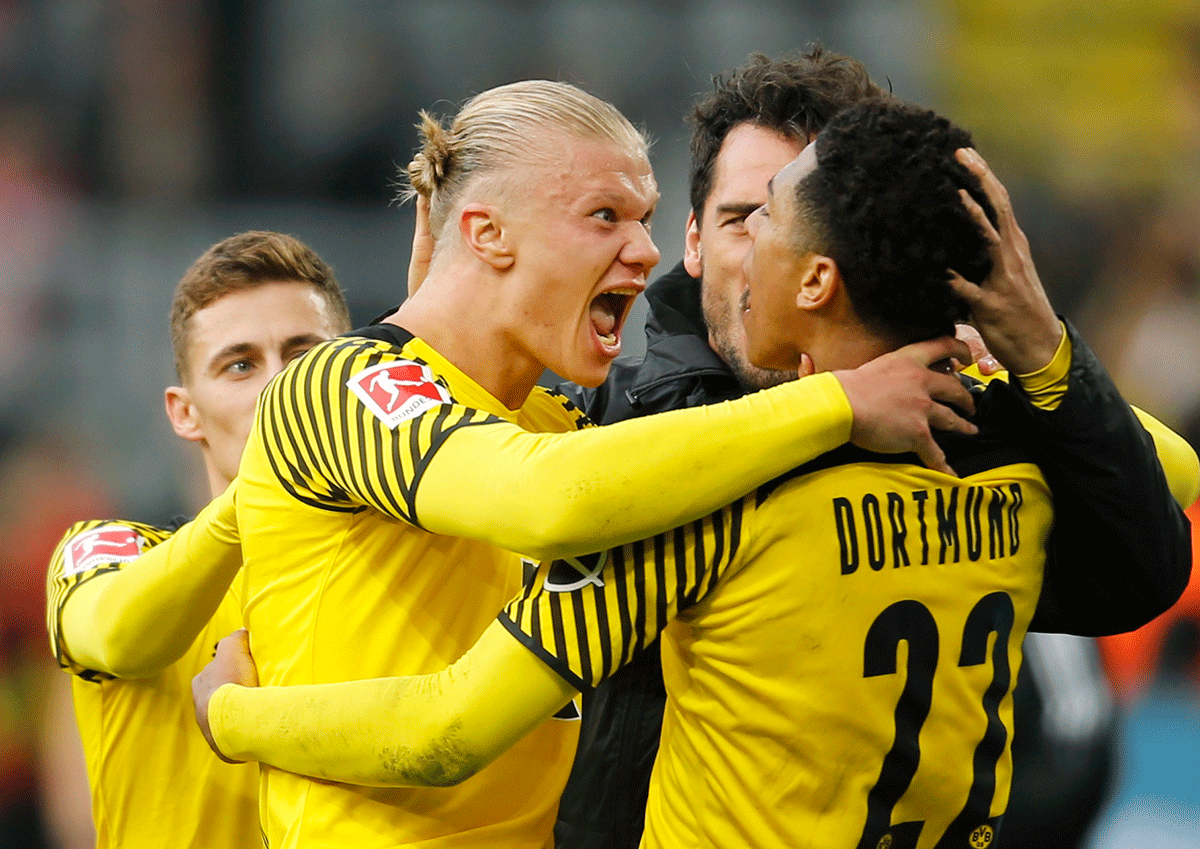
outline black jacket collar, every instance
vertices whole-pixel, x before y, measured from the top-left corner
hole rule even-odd
[[[703,318],[700,296],[700,281],[690,276],[682,262],[654,282],[645,292],[649,310],[646,321],[647,351],[630,391],[636,395],[669,381],[691,377],[727,377],[731,381],[736,381],[730,369],[708,345],[708,331]]]

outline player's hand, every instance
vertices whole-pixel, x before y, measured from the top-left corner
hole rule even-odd
[[[251,687],[258,687],[258,674],[250,652],[248,632],[244,629],[239,629],[219,641],[213,659],[192,681],[192,692],[197,722],[206,741],[220,759],[229,763],[240,763],[226,757],[218,748],[214,740],[208,718],[209,703],[214,692],[222,685],[230,683]]]
[[[944,453],[933,439],[932,429],[968,434],[977,433],[977,428],[955,410],[974,415],[974,398],[949,367],[935,368],[949,359],[969,362],[970,352],[965,343],[950,337],[943,338],[912,344],[877,358],[853,370],[833,372],[841,383],[853,410],[851,442],[860,447],[880,453],[916,452],[928,468],[957,476],[946,462]]]
[[[989,351],[980,333],[973,326],[958,323],[955,327],[955,337],[967,345],[974,363],[982,375],[989,376],[1003,370],[1003,367]],[[971,363],[962,363],[959,367],[965,367]]]
[[[1007,191],[975,150],[964,147],[956,152],[956,159],[977,177],[997,214],[997,226],[993,227],[983,210],[965,190],[959,190],[963,202],[989,243],[994,267],[988,278],[977,285],[951,271],[950,285],[971,307],[973,323],[996,359],[1015,374],[1029,374],[1047,366],[1057,350],[1063,331],[1041,283],[1030,253],[1028,240],[1016,221]]]
[[[408,276],[408,297],[414,295],[427,276],[435,245],[429,222],[430,199],[418,193],[415,200],[415,224]]]

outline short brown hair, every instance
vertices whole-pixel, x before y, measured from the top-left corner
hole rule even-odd
[[[338,331],[348,330],[351,321],[344,296],[331,267],[310,248],[293,236],[269,231],[247,231],[227,238],[215,244],[203,253],[184,274],[176,288],[171,308],[170,325],[176,372],[180,381],[188,377],[187,354],[192,316],[228,294],[253,289],[270,282],[298,282],[313,285],[326,300]]]
[[[696,104],[691,119],[693,130],[691,146],[690,200],[698,221],[702,217],[703,207],[712,189],[715,161],[727,135],[737,125],[748,123],[802,142],[817,134],[837,112],[863,100],[888,94],[872,82],[864,65],[855,59],[828,51],[818,44],[810,46],[807,52],[773,59],[761,54],[752,54],[744,65],[713,79],[714,90]]]

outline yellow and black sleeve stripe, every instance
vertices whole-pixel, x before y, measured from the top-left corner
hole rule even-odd
[[[651,643],[674,617],[706,597],[737,557],[742,537],[744,499],[700,520],[653,537],[601,553],[541,563],[520,594],[506,606],[498,618],[512,634],[573,686],[581,690],[594,686],[630,660],[636,652]]]
[[[90,681],[112,679],[111,675],[83,667],[75,663],[65,651],[62,638],[62,618],[65,604],[79,586],[99,576],[122,569],[124,562],[102,562],[95,566],[78,572],[68,574],[66,560],[66,548],[80,535],[106,526],[117,525],[128,528],[141,536],[146,542],[145,551],[169,538],[175,531],[141,523],[122,520],[86,520],[72,525],[60,540],[52,556],[47,575],[46,598],[47,627],[51,650],[59,667]]]
[[[361,403],[346,385],[356,373],[400,356],[393,346],[374,340],[346,336],[314,349],[268,386],[260,401],[259,426],[267,457],[282,487],[297,500],[320,509],[341,512],[357,512],[370,507],[416,526],[415,491],[432,457],[450,433],[462,427],[503,421],[490,414],[451,403],[439,406],[390,428]],[[425,365],[419,357],[402,358]]]

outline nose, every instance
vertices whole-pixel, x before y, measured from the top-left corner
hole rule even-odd
[[[643,267],[644,272],[648,273],[659,261],[661,257],[660,251],[654,243],[646,226],[640,222],[631,222],[634,232],[623,248],[620,258],[625,264]]]
[[[754,239],[761,225],[763,218],[763,211],[764,207],[760,206],[751,213],[746,219],[746,226],[747,232],[751,239]]]
[[[283,356],[282,352],[273,351],[266,353],[264,373],[267,381],[283,370],[288,361]]]

